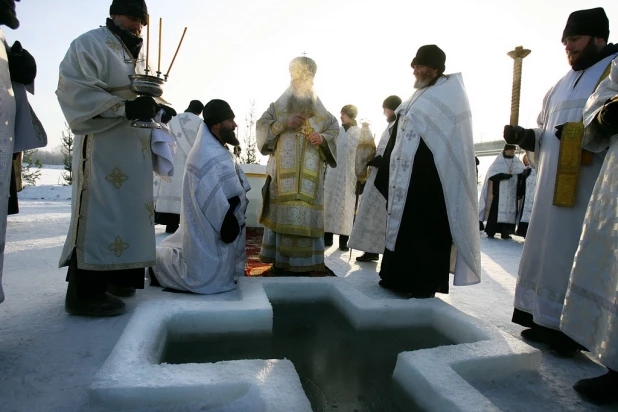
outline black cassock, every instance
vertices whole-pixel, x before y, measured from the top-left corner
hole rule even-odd
[[[493,196],[488,217],[487,218],[487,223],[485,227],[485,231],[489,236],[493,236],[497,233],[501,233],[502,236],[506,236],[515,233],[515,224],[503,223],[498,222],[499,201],[500,193],[500,181],[512,178],[518,179],[518,177],[508,174],[500,173],[488,178],[492,183],[492,192]],[[517,203],[517,197],[513,200]]]
[[[418,149],[413,160],[410,182],[403,214],[395,246],[395,252],[385,248],[379,275],[388,288],[402,292],[409,293],[414,297],[421,298],[434,296],[436,292],[449,293],[449,275],[452,240],[445,201],[442,186],[432,153],[421,137]],[[395,125],[384,154],[382,163],[375,180],[375,187],[388,199],[389,164],[397,132],[397,123]]]

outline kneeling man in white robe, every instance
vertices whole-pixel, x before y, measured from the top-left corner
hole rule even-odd
[[[226,145],[240,145],[234,134],[236,126],[233,112],[228,104],[221,100],[212,100],[204,107],[203,116],[205,124],[187,158],[182,188],[180,227],[174,234],[165,239],[157,249],[157,263],[151,272],[155,277],[153,284],[159,283],[162,287],[203,294],[221,293],[235,289],[235,277],[243,275],[246,261],[245,242],[245,214],[248,202],[246,194],[250,189],[247,178]]]

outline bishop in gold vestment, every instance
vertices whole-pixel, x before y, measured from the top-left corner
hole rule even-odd
[[[256,124],[256,131],[258,148],[263,155],[269,155],[267,178],[263,191],[263,205],[259,221],[265,228],[260,257],[262,261],[273,264],[273,272],[293,272],[324,271],[324,212],[323,208],[324,174],[326,165],[336,167],[336,138],[340,128],[335,117],[325,109],[313,90],[313,80],[317,67],[314,61],[306,57],[297,57],[290,63],[291,85],[277,101],[272,103]]]

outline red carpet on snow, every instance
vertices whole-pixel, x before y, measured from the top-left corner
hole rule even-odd
[[[263,235],[263,228],[247,228],[246,233],[246,246],[247,262],[245,266],[245,276],[258,276],[267,277],[282,276],[272,274],[270,270],[271,268],[271,264],[261,262],[259,258]],[[337,276],[327,267],[325,272],[311,271],[309,277],[314,277]],[[293,276],[289,272],[283,276]]]

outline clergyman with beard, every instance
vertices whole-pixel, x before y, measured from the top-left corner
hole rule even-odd
[[[478,284],[481,278],[480,247],[478,232],[478,206],[471,113],[461,74],[444,75],[446,54],[437,45],[426,45],[419,48],[411,64],[416,81],[414,94],[395,110],[396,119],[374,182],[375,186],[386,199],[387,214],[385,248],[380,271],[380,286],[413,298],[432,298],[437,293],[449,293],[449,272],[454,273],[454,285]]]
[[[526,340],[548,343],[551,350],[561,356],[573,356],[581,347],[560,331],[560,322],[574,259],[579,243],[587,207],[604,160],[605,151],[590,156],[589,164],[582,163],[578,170],[578,175],[564,175],[559,164],[560,153],[565,151],[575,158],[581,151],[581,142],[572,150],[565,145],[576,140],[570,132],[564,140],[562,131],[564,123],[575,132],[579,123],[581,136],[583,132],[582,114],[587,100],[600,82],[609,72],[612,60],[618,55],[618,47],[608,42],[609,34],[609,22],[603,8],[596,8],[571,12],[561,38],[571,70],[547,92],[536,128],[526,129],[519,126],[505,126],[504,137],[508,143],[516,144],[527,151],[528,158],[538,171],[536,195],[532,209],[529,226],[521,258],[516,288],[512,321],[527,328],[521,334]],[[566,181],[574,183],[568,191],[555,189]],[[574,202],[568,206],[559,201],[566,193]]]
[[[56,94],[67,122],[75,136],[74,144],[71,224],[60,260],[60,266],[69,266],[65,309],[69,314],[84,316],[114,316],[124,312],[124,302],[108,293],[123,297],[135,295],[135,289],[144,287],[144,268],[154,264],[156,255],[153,196],[153,164],[150,151],[151,129],[131,127],[132,120],[154,118],[158,110],[163,110],[162,122],[168,122],[175,113],[173,109],[160,105],[151,97],[139,97],[129,89],[129,75],[144,74],[146,67],[142,44],[141,31],[147,20],[147,8],[144,0],[113,0],[105,26],[87,32],[73,41],[60,65]]]
[[[324,263],[324,176],[326,165],[336,168],[336,141],[339,131],[337,119],[326,110],[314,91],[313,82],[317,69],[316,63],[308,57],[297,57],[290,62],[291,83],[287,90],[274,102],[256,123],[257,146],[261,153],[269,156],[266,182],[263,188],[263,203],[259,221],[264,227],[264,234],[260,257],[263,262],[272,263],[273,274],[306,274],[313,271],[322,272],[326,270]]]
[[[166,238],[157,249],[157,264],[151,270],[152,284],[178,290],[202,294],[211,294],[229,291],[235,288],[235,277],[243,276],[246,261],[245,240],[245,214],[248,202],[246,194],[250,189],[247,179],[235,157],[228,149],[227,145],[235,146],[239,144],[234,132],[236,125],[233,111],[225,101],[215,99],[207,103],[203,111],[204,124],[188,156],[183,178],[180,223],[179,229],[172,235]]]
[[[519,179],[525,168],[523,162],[515,155],[516,145],[506,144],[502,152],[496,158],[486,174],[484,183],[479,200],[479,223],[487,222],[484,229],[489,238],[494,238],[496,233],[500,233],[502,239],[510,239],[515,230],[515,224],[517,220]]]

